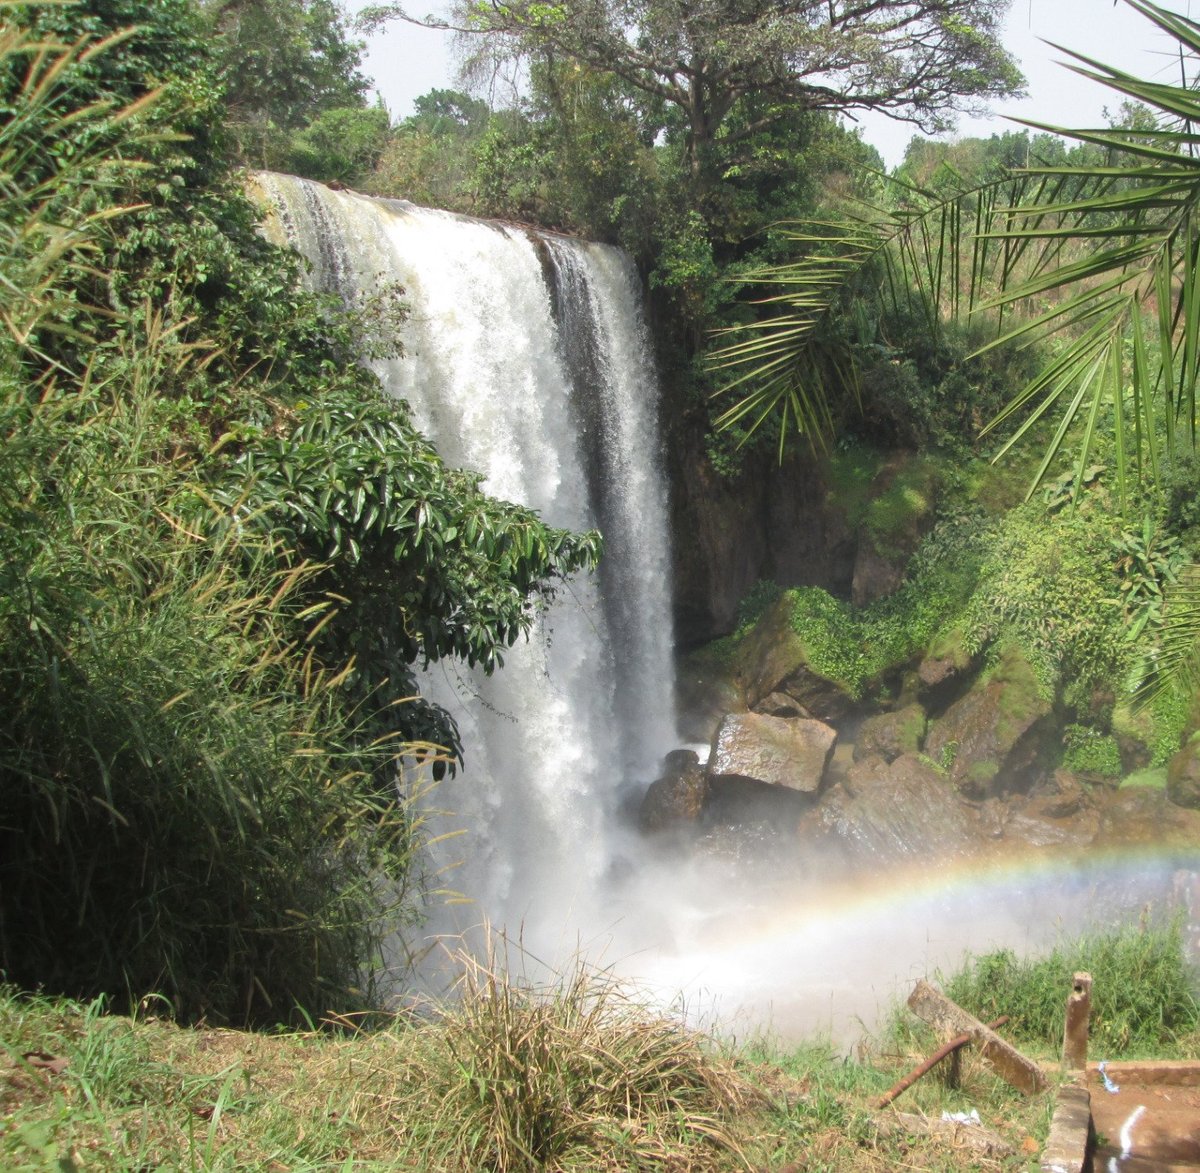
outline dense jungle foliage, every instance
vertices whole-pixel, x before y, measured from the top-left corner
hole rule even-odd
[[[457,737],[444,716],[415,697],[410,666],[451,653],[494,668],[563,576],[595,564],[599,537],[551,530],[528,510],[484,496],[474,475],[448,469],[353,357],[365,325],[300,290],[297,259],[265,243],[232,166],[222,74],[238,58],[211,37],[210,14],[182,0],[3,6],[4,119],[0,126],[2,282],[0,597],[0,967],[15,981],[75,992],[161,993],[180,1014],[243,1021],[287,1019],[297,1008],[344,1009],[370,1002],[382,938],[411,912],[413,823],[398,796],[412,754],[452,765]]]

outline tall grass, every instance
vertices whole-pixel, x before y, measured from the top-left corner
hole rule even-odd
[[[160,993],[183,1015],[247,1022],[354,1008],[369,1002],[381,942],[403,916],[414,826],[397,800],[400,745],[370,740],[344,685],[354,666],[319,662],[311,639],[333,604],[305,590],[314,569],[287,558],[271,539],[219,524],[204,494],[194,434],[203,422],[185,392],[215,353],[210,345],[183,341],[169,301],[146,312],[137,331],[126,324],[101,376],[50,361],[36,344],[48,331],[86,329],[67,280],[73,268],[88,265],[96,236],[121,211],[77,212],[91,183],[127,181],[136,165],[111,147],[138,111],[72,104],[72,71],[110,46],[57,46],[12,29],[0,6],[0,67],[15,114],[0,123],[0,236],[8,249],[0,259],[0,966],[11,980],[85,997],[107,991],[129,1003]],[[32,156],[44,163],[29,182],[19,164]]]
[[[1007,949],[971,958],[945,981],[945,994],[984,1021],[1009,1014],[1006,1035],[1057,1051],[1062,1042],[1065,1002],[1076,970],[1092,974],[1090,1051],[1099,1058],[1196,1050],[1200,1042],[1200,1005],[1198,975],[1186,960],[1182,927],[1177,921],[1164,925],[1145,923],[1060,943],[1044,958],[1021,958]]]
[[[736,1113],[756,1100],[749,1085],[697,1035],[640,1000],[609,975],[580,965],[546,986],[520,984],[507,974],[507,958],[493,954],[483,962],[462,958],[465,970],[457,1000],[411,1033],[395,1090],[398,1113],[408,1122],[407,1152],[422,1155],[427,1168],[464,1171],[603,1170],[741,1167],[745,1163],[734,1126]]]

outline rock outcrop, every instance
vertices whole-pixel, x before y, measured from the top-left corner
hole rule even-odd
[[[942,858],[970,853],[980,842],[980,828],[972,808],[960,798],[944,775],[923,757],[908,753],[889,763],[877,756],[856,760],[843,784],[833,787],[801,828],[826,846],[835,844],[846,861],[858,866],[879,867],[926,858]]]
[[[702,816],[709,794],[708,778],[696,751],[680,748],[666,755],[663,776],[648,787],[640,808],[640,823],[643,830],[653,833],[682,829],[695,825]]]
[[[785,719],[756,713],[728,714],[722,721],[713,742],[708,771],[713,778],[744,779],[811,795],[819,793],[824,782],[825,770],[833,751],[837,736],[834,730],[818,721],[804,718]]]
[[[1172,802],[1181,807],[1200,810],[1200,732],[1192,734],[1184,746],[1173,755],[1168,764],[1166,790],[1168,796]]]
[[[1016,651],[1008,650],[994,669],[979,678],[967,694],[954,703],[933,725],[926,739],[926,753],[946,769],[958,790],[967,798],[980,799],[1014,790],[1027,790],[1033,777],[1033,767],[1045,750],[1045,723],[1051,715],[1052,705],[1042,694],[1029,664]]]
[[[881,713],[864,721],[855,740],[854,755],[855,761],[875,756],[891,762],[905,754],[915,754],[921,749],[926,731],[927,721],[925,711],[919,704],[913,703],[896,710]]]

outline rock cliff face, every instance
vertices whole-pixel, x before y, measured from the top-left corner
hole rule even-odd
[[[770,457],[748,462],[742,474],[731,480],[718,475],[704,453],[702,437],[686,428],[669,443],[676,637],[681,647],[692,647],[732,630],[740,600],[759,579],[771,579],[784,585],[821,585],[838,595],[849,595],[858,545],[838,510],[827,508],[827,488],[818,464],[808,453],[796,452],[780,466]]]
[[[807,650],[788,620],[799,596],[784,594],[753,626],[713,659],[691,658],[702,668],[685,677],[693,736],[711,742],[707,763],[694,754],[669,758],[664,778],[651,786],[642,809],[643,827],[673,827],[692,848],[760,861],[773,853],[781,866],[842,870],[848,874],[909,863],[938,865],[972,856],[1021,852],[1083,853],[1122,846],[1193,844],[1200,839],[1200,733],[1192,738],[1165,769],[1139,771],[1123,784],[1098,774],[1074,773],[1060,765],[1071,709],[1048,698],[1029,664],[1013,646],[999,648],[987,660],[946,656],[926,672],[919,656],[906,668],[900,693],[882,688],[856,699],[810,669]]]
[[[693,647],[731,631],[740,601],[758,580],[769,579],[784,587],[819,586],[860,606],[892,593],[902,583],[904,566],[932,520],[938,474],[936,461],[903,452],[880,455],[853,470],[860,476],[846,493],[834,474],[834,463],[798,445],[781,464],[772,451],[748,457],[736,477],[721,476],[706,456],[702,431],[683,421],[668,439],[676,634],[681,648]]]

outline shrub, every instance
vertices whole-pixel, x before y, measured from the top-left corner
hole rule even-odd
[[[410,1041],[409,1062],[397,1086],[401,1116],[419,1125],[405,1140],[424,1165],[444,1169],[511,1171],[581,1168],[610,1170],[657,1167],[703,1170],[727,1167],[730,1153],[741,1156],[732,1126],[737,1112],[750,1101],[750,1091],[728,1064],[708,1052],[701,1037],[636,1000],[609,975],[578,966],[566,977],[546,986],[520,985],[506,973],[506,959],[490,956],[485,964],[461,958],[466,968],[457,1005],[442,1011]]]
[[[1064,1006],[1074,972],[1085,971],[1093,976],[1090,1036],[1094,1053],[1108,1057],[1151,1053],[1177,1045],[1200,1028],[1200,1009],[1194,975],[1185,961],[1183,929],[1178,921],[1165,925],[1140,925],[1083,937],[1057,945],[1047,957],[1021,959],[1008,949],[969,959],[945,983],[945,994],[985,1022],[1007,1013],[1011,1019],[1006,1031],[1010,1036],[1057,1050],[1062,1040]]]

